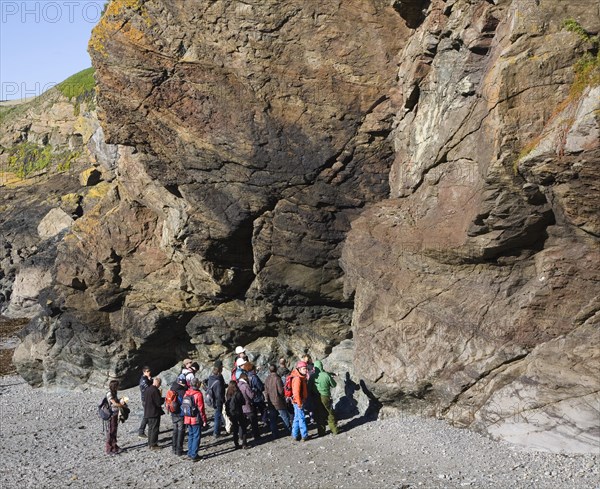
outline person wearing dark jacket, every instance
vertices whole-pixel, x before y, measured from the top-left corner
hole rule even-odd
[[[269,414],[269,420],[272,438],[277,435],[277,415],[279,414],[289,435],[291,429],[289,415],[286,400],[284,394],[284,388],[283,383],[275,365],[270,365],[269,368],[270,373],[265,380],[264,389],[265,397],[267,402]]]
[[[160,424],[160,418],[164,413],[161,407],[164,401],[159,390],[161,383],[161,379],[157,377],[153,380],[153,384],[146,388],[144,395],[144,416],[148,421],[148,447],[151,449],[158,449],[158,439]]]
[[[244,422],[246,426],[250,423],[252,430],[253,436],[255,440],[260,439],[260,435],[257,417],[255,407],[252,401],[254,394],[249,384],[247,373],[242,373],[238,380],[238,387],[244,398],[244,403],[242,409],[244,416]]]
[[[210,393],[213,400],[214,408],[214,424],[213,435],[215,439],[219,437],[222,421],[222,412],[225,399],[225,382],[222,373],[222,363],[221,365],[213,367],[212,374],[209,376],[207,384],[207,389]]]
[[[230,381],[226,391],[226,396],[225,407],[226,413],[231,422],[231,430],[233,437],[234,444],[236,449],[242,448],[246,449],[249,448],[247,444],[247,429],[246,422],[243,411],[243,406],[245,401],[243,396],[238,388],[237,381]],[[241,439],[242,444],[238,443]]]
[[[142,370],[142,375],[139,382],[139,386],[140,390],[142,406],[144,402],[144,393],[147,387],[151,385],[152,383],[151,368],[145,365]],[[145,430],[147,425],[147,419],[143,416],[138,432],[139,438],[146,438]]]
[[[171,418],[173,427],[172,442],[172,450],[175,455],[179,456],[183,456],[183,446],[185,434],[185,428],[183,412],[181,410],[176,413],[171,413]],[[179,403],[180,407],[187,388],[185,379],[179,378],[172,384],[171,389],[176,393]]]

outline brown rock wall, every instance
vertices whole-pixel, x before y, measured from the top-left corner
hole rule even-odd
[[[570,91],[574,62],[586,48],[579,37],[561,28],[563,20],[573,15],[592,30],[598,28],[597,9],[591,6],[586,17],[583,2],[567,6],[559,2],[501,2],[496,5],[432,2],[427,17],[402,51],[394,139],[396,154],[390,178],[392,199],[372,206],[353,222],[342,255],[347,295],[356,294],[353,321],[357,369],[380,399],[441,416],[464,426],[471,426],[524,445],[553,450],[585,451],[597,444],[598,362],[595,352],[598,335],[598,240],[590,205],[598,207],[600,196],[597,190],[598,121],[590,107],[598,107],[597,89],[587,89],[575,98]],[[558,382],[555,360],[566,355],[571,359],[562,363]],[[581,386],[568,381],[580,376]]]

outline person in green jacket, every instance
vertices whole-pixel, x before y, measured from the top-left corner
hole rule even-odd
[[[314,373],[309,380],[309,390],[314,393],[317,400],[316,405],[315,419],[319,436],[325,436],[326,424],[328,424],[333,435],[339,432],[332,405],[331,396],[331,388],[337,385],[331,374],[325,371],[321,361],[314,361]]]

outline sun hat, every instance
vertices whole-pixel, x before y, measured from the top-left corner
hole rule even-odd
[[[247,362],[246,361],[246,360],[242,358],[238,358],[236,361],[236,367],[240,367]]]
[[[307,365],[308,367],[307,362],[303,361],[299,361],[298,363],[297,361],[296,368],[300,368],[305,367],[306,369]]]
[[[245,348],[241,346],[237,346],[235,350],[235,353],[238,354],[243,353],[245,352]]]

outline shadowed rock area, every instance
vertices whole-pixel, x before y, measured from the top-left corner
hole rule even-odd
[[[20,374],[32,385],[101,384],[115,374],[128,386],[137,381],[139,365],[152,361],[154,370],[169,369],[187,355],[208,366],[217,358],[225,359],[237,344],[246,344],[260,366],[281,356],[293,358],[307,350],[318,359],[330,354],[331,369],[351,375],[366,397],[375,396],[388,410],[411,409],[535,448],[559,451],[597,450],[600,433],[600,388],[598,175],[600,90],[594,77],[582,81],[575,67],[580,58],[598,56],[599,7],[584,1],[445,1],[246,2],[151,0],[113,0],[92,36],[89,49],[96,69],[98,118],[102,127],[87,146],[103,179],[103,193],[70,224],[57,214],[42,233],[57,233],[36,292],[13,282],[39,309],[27,327],[13,359]],[[567,18],[577,19],[585,35],[563,28]],[[77,185],[95,182],[91,172],[84,174]],[[20,305],[11,300],[14,315]]]

